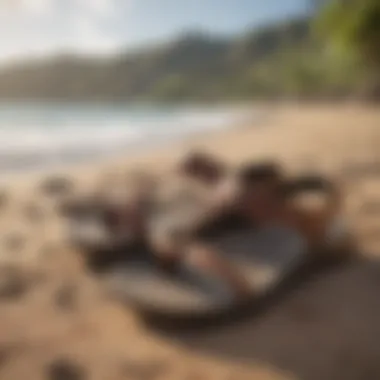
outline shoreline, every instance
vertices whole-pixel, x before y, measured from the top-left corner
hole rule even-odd
[[[154,171],[159,175],[169,172],[176,161],[187,152],[193,150],[205,150],[220,156],[234,165],[250,159],[276,159],[284,162],[290,168],[317,168],[326,171],[335,170],[340,163],[348,158],[361,159],[366,156],[374,156],[376,149],[374,141],[380,142],[380,131],[374,128],[372,119],[376,121],[380,114],[379,110],[362,104],[320,105],[300,106],[293,104],[269,105],[253,106],[259,115],[241,125],[233,125],[215,130],[197,131],[189,135],[156,144],[135,149],[127,155],[121,153],[115,156],[65,165],[58,168],[43,168],[37,171],[11,174],[3,176],[0,187],[19,193],[29,192],[40,182],[48,177],[67,177],[72,179],[82,187],[87,187],[92,185],[107,173],[136,171],[134,170]],[[362,119],[369,119],[370,123],[360,130],[356,129],[356,117],[359,125],[363,125]],[[343,145],[341,140],[346,138],[351,147]],[[319,138],[326,139],[325,145]]]
[[[77,177],[86,171],[86,176],[92,177],[99,175],[104,171],[112,170],[121,166],[131,167],[130,162],[137,163],[142,162],[143,167],[147,159],[164,156],[168,150],[178,151],[183,146],[185,150],[190,147],[192,143],[196,144],[202,141],[220,137],[227,133],[233,133],[246,128],[251,128],[260,127],[261,119],[269,117],[264,110],[254,106],[252,110],[248,112],[246,106],[244,109],[244,121],[238,124],[234,123],[228,124],[213,128],[198,129],[187,131],[181,134],[174,134],[164,139],[159,138],[152,142],[147,141],[128,146],[125,150],[129,150],[128,154],[118,149],[114,154],[99,155],[95,157],[81,160],[64,163],[50,167],[44,167],[37,169],[14,170],[4,171],[2,179],[0,181],[0,186],[6,187],[13,184],[20,185],[40,181],[47,177],[54,176]]]

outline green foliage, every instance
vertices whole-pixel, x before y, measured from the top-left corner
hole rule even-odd
[[[179,100],[185,97],[188,87],[186,80],[179,75],[170,75],[165,77],[160,80],[154,85],[150,91],[151,97],[159,99],[173,101],[178,99]]]
[[[349,54],[354,55],[362,59],[368,64],[374,67],[380,68],[380,0],[335,0],[328,4],[324,9],[317,23],[317,29],[322,36],[332,43],[334,48],[342,50]]]
[[[361,55],[368,61],[375,62],[380,51],[373,48],[379,43],[378,33],[379,25],[378,0],[351,0],[343,7],[341,1],[332,2],[324,8],[316,24],[307,17],[265,27],[231,39],[213,38],[207,35],[191,33],[172,43],[141,51],[101,60],[72,57],[63,57],[50,61],[21,65],[0,71],[0,98],[15,99],[36,99],[124,101],[137,100],[165,101],[169,102],[192,100],[241,99],[262,97],[271,98],[280,96],[293,97],[339,96],[354,93],[367,77],[366,69],[356,57]],[[323,39],[315,39],[314,25]],[[357,7],[361,3],[372,4],[371,8]]]

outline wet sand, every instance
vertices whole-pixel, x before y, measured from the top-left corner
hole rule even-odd
[[[347,216],[363,247],[362,261],[312,276],[284,294],[265,311],[236,325],[209,331],[170,334],[146,328],[129,309],[112,302],[94,277],[87,272],[77,254],[63,245],[61,240],[62,228],[59,218],[55,215],[54,202],[48,201],[39,189],[41,177],[28,176],[8,184],[0,200],[1,213],[0,226],[2,233],[1,267],[7,266],[0,278],[0,318],[0,379],[116,379],[258,379],[262,380],[293,379],[350,379],[380,378],[380,304],[377,299],[380,289],[380,269],[375,252],[380,252],[379,233],[369,234],[374,227],[380,230],[380,217],[361,215],[357,212],[365,202],[380,202],[380,171],[361,181],[352,178],[351,183],[345,183]],[[362,106],[292,106],[271,108],[269,117],[258,124],[192,139],[140,156],[130,157],[101,165],[77,168],[65,172],[79,189],[86,189],[106,174],[125,173],[136,168],[145,168],[161,176],[168,172],[179,157],[192,148],[206,149],[220,155],[233,164],[256,158],[278,158],[292,171],[318,170],[338,175],[342,166],[355,162],[380,161],[380,111]],[[20,272],[9,280],[10,265]]]

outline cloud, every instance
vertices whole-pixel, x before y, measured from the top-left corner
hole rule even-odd
[[[40,15],[47,14],[51,11],[53,6],[53,2],[50,0],[29,0],[22,3],[21,4],[21,9],[31,13],[34,14]]]
[[[16,57],[26,57],[36,55],[46,55],[60,51],[70,52],[97,53],[101,54],[111,52],[120,48],[127,42],[128,36],[122,33],[124,24],[130,13],[130,6],[134,0],[0,0],[0,60],[9,60]]]
[[[20,16],[29,14],[30,15],[41,15],[49,12],[51,8],[55,1],[49,0],[0,0],[0,14],[6,14],[9,16]]]
[[[79,1],[83,6],[89,10],[91,10],[96,13],[105,16],[103,15],[108,15],[114,11],[116,7],[116,2],[111,0],[79,0]]]
[[[99,54],[112,52],[120,48],[123,43],[122,39],[106,31],[91,19],[83,17],[79,17],[72,23],[74,36],[68,36],[68,44],[69,49],[81,53],[99,53]]]

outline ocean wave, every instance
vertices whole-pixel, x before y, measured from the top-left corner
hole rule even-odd
[[[158,143],[200,132],[224,128],[236,123],[247,115],[239,111],[220,109],[176,108],[165,108],[92,107],[38,105],[39,106],[2,105],[0,109],[0,170],[23,170],[74,162],[112,155],[139,149],[147,144]]]

